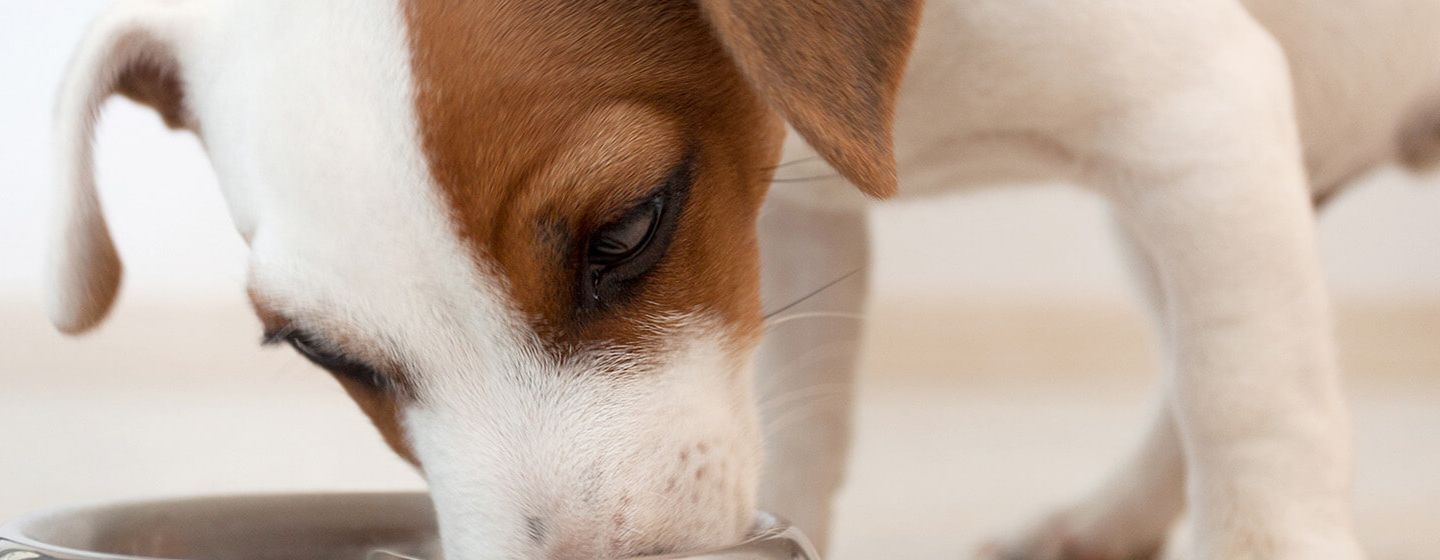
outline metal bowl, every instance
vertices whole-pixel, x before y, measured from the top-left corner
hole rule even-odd
[[[58,510],[30,515],[0,528],[0,560],[352,560],[439,559],[434,516],[429,498],[422,493],[360,493],[352,494],[293,494],[192,498]],[[798,530],[773,517],[762,514],[750,539],[722,549],[646,558],[642,560],[819,560],[809,543]]]

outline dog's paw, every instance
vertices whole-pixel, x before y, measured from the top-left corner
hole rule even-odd
[[[1154,560],[1159,557],[1160,539],[1137,539],[1132,535],[1125,535],[1123,528],[1098,527],[1078,521],[1077,516],[1070,512],[1061,512],[1047,517],[1042,521],[1012,536],[987,542],[976,551],[973,560]]]

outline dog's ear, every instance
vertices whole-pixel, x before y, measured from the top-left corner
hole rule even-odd
[[[920,17],[922,0],[699,0],[705,16],[753,88],[837,170],[868,195],[887,197],[897,190],[891,128],[894,100]]]
[[[50,276],[47,310],[53,324],[64,333],[76,334],[92,327],[105,317],[118,291],[122,268],[103,215],[94,182],[92,142],[99,110],[106,99],[117,93],[154,108],[171,128],[193,128],[185,103],[184,75],[179,64],[179,49],[186,43],[194,18],[183,9],[184,4],[142,0],[119,3],[90,27],[72,59],[59,92],[55,117],[55,186],[48,272]]]

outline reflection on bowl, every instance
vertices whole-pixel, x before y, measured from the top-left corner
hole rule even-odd
[[[427,495],[419,493],[365,493],[357,494],[302,494],[193,498],[60,510],[32,515],[0,528],[0,560],[399,560],[440,558],[432,507]],[[762,515],[752,538],[731,547],[702,552],[655,557],[646,560],[819,560],[799,531],[770,516]]]

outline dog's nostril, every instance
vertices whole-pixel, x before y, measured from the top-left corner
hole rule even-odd
[[[526,517],[526,529],[529,536],[534,543],[538,544],[543,543],[547,529],[544,520],[539,517],[534,516]]]

